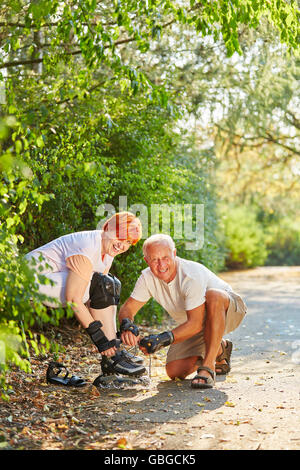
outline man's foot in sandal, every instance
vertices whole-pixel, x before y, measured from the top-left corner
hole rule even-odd
[[[221,375],[229,373],[231,369],[230,359],[231,357],[232,349],[233,345],[231,341],[227,340],[222,340],[221,345],[219,350],[219,354],[216,359],[216,366],[215,364],[216,371],[216,375]]]
[[[192,388],[203,389],[213,388],[215,384],[215,375],[216,377],[215,371],[208,367],[201,365],[197,370],[197,375],[192,379],[191,386]]]

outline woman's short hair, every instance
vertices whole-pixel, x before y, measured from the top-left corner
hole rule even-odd
[[[120,240],[129,241],[134,245],[141,239],[142,235],[142,226],[139,218],[132,213],[124,211],[115,214],[106,221],[103,226],[103,230],[106,231],[112,232],[115,237]]]
[[[170,235],[164,234],[154,234],[145,240],[143,246],[143,253],[146,258],[147,252],[147,250],[149,246],[155,243],[164,243],[168,245],[172,251],[175,249],[175,244],[173,240]]]

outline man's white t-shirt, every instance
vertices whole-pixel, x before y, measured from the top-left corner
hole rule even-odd
[[[233,292],[231,286],[217,276],[202,264],[192,261],[176,257],[177,272],[175,277],[171,282],[167,283],[157,278],[152,272],[149,267],[143,270],[134,287],[131,297],[140,302],[146,302],[152,297],[163,307],[178,324],[185,322],[187,318],[186,311],[193,309],[203,304],[205,301],[206,290],[212,288]]]

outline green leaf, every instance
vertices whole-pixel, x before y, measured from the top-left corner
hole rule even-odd
[[[44,142],[43,138],[42,136],[38,136],[36,140],[36,143],[39,148],[45,147],[43,146],[45,145]]]

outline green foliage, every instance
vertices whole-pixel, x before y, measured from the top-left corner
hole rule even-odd
[[[227,267],[234,269],[249,268],[263,265],[267,257],[266,240],[266,236],[263,231],[261,224],[258,222],[255,208],[243,206],[241,207],[228,207],[223,210],[223,218],[225,238],[224,242],[228,253],[226,263]]]
[[[268,256],[265,263],[266,265],[281,266],[300,266],[300,219],[292,220],[288,218],[283,218],[271,224],[267,228],[267,234],[268,232],[267,242]]]
[[[26,227],[23,219],[30,206],[36,206],[39,211],[43,203],[49,200],[49,196],[38,192],[38,188],[33,177],[32,173],[21,159],[19,154],[15,150],[17,146],[10,146],[0,157],[1,177],[0,184],[0,271],[0,347],[1,351],[0,364],[0,384],[5,390],[5,374],[12,365],[19,367],[26,371],[30,369],[28,348],[32,347],[36,354],[40,354],[51,346],[42,335],[37,341],[29,329],[36,323],[50,322],[55,323],[65,314],[61,309],[57,309],[54,315],[49,316],[43,302],[47,297],[39,293],[37,280],[33,271],[27,264],[20,252],[19,247],[24,240],[20,232],[22,227]],[[10,139],[14,142],[14,132],[18,124],[14,119],[8,118],[1,120],[0,125],[3,151],[5,140]],[[37,275],[39,283],[51,282],[41,275]]]
[[[30,364],[28,360],[23,358],[25,352],[22,347],[24,347],[24,337],[21,330],[13,320],[6,322],[2,320],[0,326],[0,390],[7,390],[7,388],[5,380],[5,376],[12,364],[27,372],[30,372]],[[0,397],[4,398],[5,394],[1,394]]]

